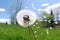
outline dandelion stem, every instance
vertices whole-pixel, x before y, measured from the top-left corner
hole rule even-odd
[[[31,40],[31,29],[29,25],[28,29],[29,33],[29,40]]]
[[[36,36],[35,38],[36,34],[33,32],[35,31],[31,28],[33,27],[30,27],[33,35],[34,36],[34,40],[36,40]]]
[[[32,30],[32,27],[29,26],[28,28],[29,34],[29,40],[32,40],[31,36],[32,38],[31,33],[32,32],[34,39],[35,40],[36,40],[36,36],[35,38],[36,33],[35,35],[33,28]]]

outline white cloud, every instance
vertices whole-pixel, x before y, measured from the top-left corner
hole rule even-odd
[[[50,13],[50,12],[52,9],[55,13],[55,11],[59,11],[60,7],[60,3],[56,3],[54,4],[49,6],[44,9],[45,11]]]
[[[0,8],[0,12],[4,12],[6,10],[4,8]]]
[[[48,8],[53,8],[51,9],[56,8],[60,6],[60,3],[56,3],[47,7]]]
[[[31,4],[33,9],[37,9],[34,5],[33,1],[32,4]]]
[[[9,19],[0,18],[0,23],[4,23],[11,24],[11,20]]]
[[[48,4],[50,3],[46,3],[41,5],[44,7],[50,5]]]
[[[43,9],[37,9],[37,11],[41,11]]]

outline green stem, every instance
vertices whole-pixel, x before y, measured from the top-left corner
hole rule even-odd
[[[28,29],[29,33],[29,40],[31,40],[31,29],[29,25]]]
[[[32,28],[31,26],[31,30],[34,37],[34,40],[36,40],[36,39],[35,35],[37,34],[35,34],[33,29]]]

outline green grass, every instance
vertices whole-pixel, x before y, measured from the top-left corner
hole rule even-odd
[[[29,32],[28,32],[28,28],[25,28],[18,25],[7,25],[7,24],[0,24],[0,40],[29,40]],[[37,27],[33,27],[33,29],[34,31],[37,31],[36,35],[37,35],[37,38],[36,38],[37,40],[60,40],[60,28],[54,28],[51,30],[49,28],[39,28],[38,30]],[[48,30],[49,34],[47,35],[46,30]],[[31,35],[32,36],[32,40],[34,40],[32,35]],[[31,33],[32,34],[32,33]]]

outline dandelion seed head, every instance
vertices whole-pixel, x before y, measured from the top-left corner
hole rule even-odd
[[[16,17],[18,24],[24,27],[27,27],[33,24],[34,24],[34,23],[36,20],[36,16],[34,12],[30,10],[26,9],[22,9],[24,10],[19,11],[16,16]],[[26,19],[26,16],[24,15],[30,16],[29,17],[29,21],[24,20],[23,17],[25,16]]]

